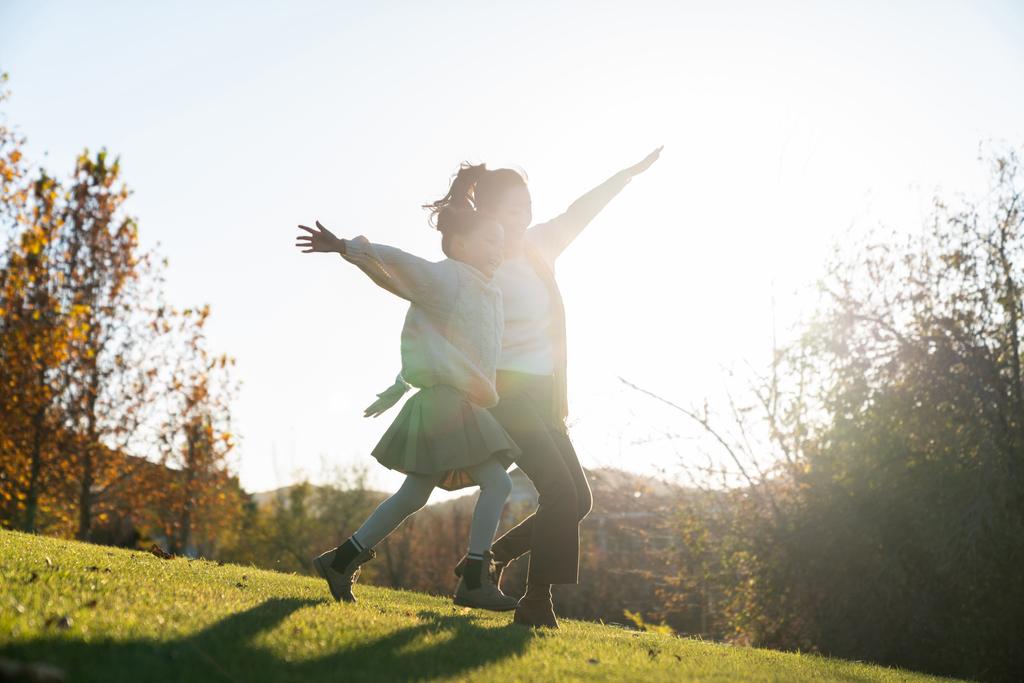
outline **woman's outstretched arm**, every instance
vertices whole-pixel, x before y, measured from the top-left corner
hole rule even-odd
[[[545,223],[537,225],[528,232],[530,241],[552,262],[583,230],[597,215],[630,181],[633,177],[647,170],[660,156],[663,146],[658,148],[638,163],[617,173],[600,185],[578,199],[561,215]]]
[[[303,253],[339,253],[348,261],[357,266],[381,287],[409,301],[419,301],[431,292],[439,272],[439,264],[429,261],[392,247],[371,244],[365,237],[360,236],[354,239],[346,240],[337,237],[317,221],[317,230],[301,225],[297,227],[306,231],[308,235],[299,235],[295,246],[303,249]]]

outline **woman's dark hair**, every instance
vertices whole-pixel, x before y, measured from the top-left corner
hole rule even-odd
[[[485,164],[473,165],[464,161],[457,172],[453,175],[448,193],[441,200],[423,206],[432,213],[428,221],[434,227],[439,227],[439,214],[446,209],[462,210],[475,209],[485,212],[494,206],[504,191],[510,188],[526,187],[527,181],[525,172],[507,168],[488,170]]]

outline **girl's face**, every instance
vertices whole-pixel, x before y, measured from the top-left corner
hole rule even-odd
[[[502,262],[503,258],[504,234],[502,226],[494,220],[487,220],[467,235],[454,235],[452,241],[453,258],[474,267],[490,278],[494,277],[495,272]]]
[[[496,205],[492,207],[486,207],[488,211],[501,225],[505,232],[506,236],[510,242],[518,242],[532,222],[532,202],[528,188],[526,186],[506,189],[501,195]]]

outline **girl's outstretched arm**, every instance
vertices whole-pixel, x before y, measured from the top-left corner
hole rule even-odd
[[[319,230],[300,225],[309,235],[298,235],[296,246],[304,249],[303,253],[339,253],[348,261],[357,266],[381,287],[409,301],[419,301],[431,292],[440,270],[440,264],[426,260],[392,247],[371,244],[366,238],[361,236],[348,240],[338,238],[317,221],[316,225]]]
[[[600,185],[578,199],[561,215],[547,222],[533,227],[528,233],[529,239],[541,252],[552,263],[598,214],[630,181],[633,177],[647,170],[660,156],[663,146],[658,148],[638,163],[617,173]]]

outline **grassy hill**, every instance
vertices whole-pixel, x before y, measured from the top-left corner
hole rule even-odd
[[[819,657],[718,645],[564,619],[559,632],[544,632],[511,625],[511,613],[495,614],[454,607],[448,599],[371,587],[357,587],[358,605],[335,604],[321,580],[199,560],[160,558],[152,554],[0,531],[0,660],[0,677],[20,664],[45,662],[62,670],[68,681],[397,681],[416,680],[431,681],[797,681],[896,682],[940,680],[922,675]]]

